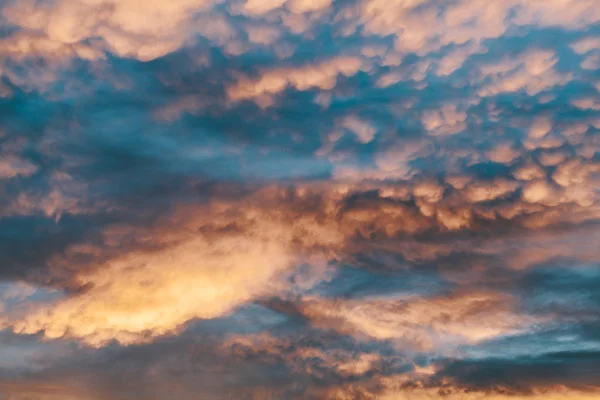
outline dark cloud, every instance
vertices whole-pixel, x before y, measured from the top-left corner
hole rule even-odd
[[[446,366],[440,376],[446,376],[456,380],[461,385],[485,390],[496,387],[504,387],[517,392],[532,392],[537,388],[546,386],[553,382],[559,381],[564,385],[572,387],[588,388],[596,385],[600,374],[598,367],[598,352],[591,351],[579,352],[550,353],[539,357],[524,357],[512,359],[491,359],[476,361],[463,360],[452,363]]]

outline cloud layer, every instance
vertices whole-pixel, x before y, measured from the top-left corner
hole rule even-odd
[[[600,249],[600,3],[596,0],[455,0],[308,0],[36,1],[0,1],[0,398],[9,400],[224,399],[448,399],[452,400],[553,399],[591,400],[600,396]]]

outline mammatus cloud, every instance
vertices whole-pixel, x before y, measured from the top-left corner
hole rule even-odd
[[[491,65],[481,67],[481,73],[485,80],[489,79],[491,82],[483,87],[479,93],[482,97],[486,97],[508,92],[508,93],[524,91],[529,95],[534,95],[558,85],[563,85],[570,81],[571,77],[568,73],[560,74],[553,68],[558,61],[558,57],[551,51],[537,50],[533,50],[521,56],[521,60],[505,59]]]
[[[436,399],[465,400],[544,399],[592,400],[599,396],[600,229],[600,5],[597,0],[428,1],[424,0],[323,0],[25,1],[0,1],[0,398],[11,400],[81,399],[86,400],[308,399],[313,400]]]
[[[211,3],[203,0],[179,0],[168,4],[158,1],[151,2],[142,7],[134,1],[124,2],[85,0],[74,3],[66,2],[57,2],[53,4],[30,2],[17,2],[5,8],[2,15],[10,21],[22,27],[44,35],[48,40],[57,45],[73,45],[92,38],[101,38],[109,50],[120,56],[135,56],[145,61],[165,55],[179,48],[192,33],[189,26],[191,19],[190,14],[201,10]]]
[[[272,104],[271,95],[276,94],[285,90],[289,85],[297,90],[305,90],[315,88],[319,88],[327,90],[334,88],[338,75],[345,76],[351,76],[357,73],[361,68],[363,63],[359,58],[351,57],[341,57],[331,60],[327,60],[315,65],[309,65],[305,67],[295,68],[285,68],[267,71],[255,80],[242,80],[232,87],[228,89],[229,98],[235,101],[240,100],[258,98],[264,106]]]
[[[148,340],[177,330],[189,321],[224,316],[242,304],[287,290],[281,276],[304,262],[322,263],[347,258],[355,251],[354,240],[377,235],[391,239],[407,234],[478,229],[474,207],[480,203],[499,199],[515,191],[518,184],[498,183],[491,184],[473,183],[466,186],[454,207],[461,207],[463,212],[443,206],[445,189],[440,183],[426,182],[407,188],[403,196],[416,202],[413,206],[388,203],[394,192],[377,199],[365,199],[364,205],[345,206],[349,196],[360,196],[359,188],[323,194],[320,187],[297,188],[288,202],[275,211],[268,208],[290,196],[277,188],[261,190],[243,202],[217,202],[209,207],[189,210],[178,215],[164,227],[135,230],[109,229],[104,235],[104,246],[73,245],[64,256],[50,260],[50,267],[60,269],[73,262],[79,254],[95,257],[111,250],[116,254],[74,276],[71,284],[79,288],[77,292],[7,323],[16,332],[27,334],[42,332],[49,338],[76,337],[96,346],[114,339],[124,344]],[[342,331],[359,332],[373,338],[406,340],[414,346],[432,349],[439,340],[475,342],[509,332],[517,332],[535,321],[510,310],[511,299],[500,294],[470,292],[435,299],[363,300],[357,303],[307,302],[307,317],[317,319],[348,319],[347,328],[339,327]],[[544,207],[558,207],[562,203],[549,184],[535,181],[523,187],[523,199],[517,199],[517,204],[542,203]],[[433,244],[411,251],[416,260],[452,250]],[[119,241],[132,234],[142,249],[119,249]],[[547,249],[540,254],[541,260],[570,252]],[[481,325],[481,313],[498,317],[488,326]],[[519,251],[503,258],[510,264],[518,262]],[[551,211],[544,224],[562,223]],[[312,213],[302,208],[308,203],[318,207]],[[590,204],[576,205],[585,209]],[[579,257],[587,253],[577,250]],[[433,331],[432,336],[422,330]],[[494,224],[488,217],[487,224]]]

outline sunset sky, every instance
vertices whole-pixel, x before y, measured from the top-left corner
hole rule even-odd
[[[0,400],[600,400],[600,0],[0,0]]]

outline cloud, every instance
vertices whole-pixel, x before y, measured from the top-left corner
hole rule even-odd
[[[573,390],[565,390],[558,387],[556,390],[544,391],[528,395],[509,395],[498,393],[476,392],[470,391],[466,393],[460,390],[451,390],[437,389],[428,389],[408,391],[391,391],[379,397],[383,400],[398,400],[402,399],[411,400],[420,400],[439,399],[443,398],[451,400],[457,399],[466,400],[476,399],[495,400],[500,400],[509,398],[522,400],[529,399],[535,400],[540,399],[556,400],[561,399],[574,399],[589,400],[597,396],[598,393]]]
[[[491,96],[507,92],[525,91],[529,95],[536,95],[543,91],[558,85],[564,85],[572,79],[569,73],[560,73],[553,68],[558,61],[554,52],[546,50],[533,50],[525,54],[521,55],[520,59],[506,59],[501,61],[497,64],[486,65],[481,68],[481,75],[483,79],[491,80],[491,82],[483,87],[478,94],[484,97]]]
[[[36,172],[38,168],[33,164],[28,161],[16,156],[12,155],[7,155],[5,156],[0,156],[0,179],[10,179],[19,176],[27,177],[32,175]]]
[[[289,10],[293,13],[301,14],[302,13],[312,12],[326,9],[331,5],[332,1],[328,0],[309,1],[303,0],[247,0],[242,7],[245,14],[252,15],[262,15],[285,6]]]
[[[215,399],[427,399],[592,398],[597,394],[598,304],[600,193],[600,81],[596,77],[600,13],[596,0],[452,0],[350,0],[179,0],[169,1],[0,1],[0,339],[0,397],[10,399],[77,398],[94,400]]]
[[[280,93],[290,86],[301,91],[316,88],[329,91],[335,87],[338,76],[353,76],[365,67],[361,58],[349,57],[340,57],[320,62],[313,65],[309,64],[298,68],[283,68],[264,71],[257,79],[242,78],[234,85],[228,88],[227,92],[229,97],[232,101],[239,101],[249,99],[256,99],[265,106],[271,105],[273,100],[270,96]]]
[[[520,315],[511,309],[511,299],[497,293],[478,293],[474,292],[435,298],[375,299],[340,301],[330,301],[324,300],[308,301],[302,308],[304,314],[318,325],[352,335],[363,335],[369,338],[394,341],[404,348],[417,350],[424,349],[445,354],[461,343],[475,343],[500,336],[513,334],[535,323],[533,319]],[[493,315],[493,319],[488,318]]]
[[[578,54],[585,54],[600,47],[600,38],[594,37],[586,37],[575,42],[571,44],[571,48]]]
[[[79,214],[91,211],[89,207],[84,204],[85,200],[85,185],[79,182],[75,182],[70,175],[62,173],[53,173],[49,178],[49,182],[50,186],[47,192],[31,191],[33,192],[23,191],[21,192],[0,209],[0,215],[5,216],[42,214],[59,220],[63,213]],[[36,167],[25,162],[18,171],[22,175],[32,174],[38,171]],[[8,172],[15,172],[15,169]]]
[[[174,51],[190,38],[193,31],[191,14],[201,10],[211,3],[204,0],[177,0],[168,4],[158,1],[153,1],[140,8],[138,3],[134,1],[119,2],[99,0],[82,0],[75,3],[62,1],[52,4],[38,4],[30,1],[15,3],[4,9],[3,14],[8,20],[17,25],[46,35],[47,39],[57,44],[71,45],[90,39],[98,37],[104,41],[108,49],[119,56],[136,57],[142,60],[151,60]]]
[[[359,119],[354,116],[347,116],[342,122],[342,126],[350,131],[356,135],[358,141],[362,143],[368,143],[372,141],[376,133],[375,128],[368,123]]]
[[[440,111],[433,111],[425,112],[422,119],[424,127],[434,135],[444,135],[457,133],[465,129],[466,125],[465,122],[468,115],[464,112],[458,111],[456,105],[449,104],[444,106]]]
[[[325,230],[318,234],[311,226],[310,220],[300,220],[289,225],[277,220],[277,216],[248,211],[248,215],[218,222],[222,229],[242,223],[241,231],[213,237],[200,233],[225,216],[212,215],[208,220],[187,221],[185,231],[138,232],[142,241],[159,241],[162,245],[160,249],[153,251],[134,250],[121,254],[74,277],[73,284],[80,288],[79,292],[52,303],[34,308],[23,316],[6,322],[16,332],[27,335],[41,332],[48,338],[72,337],[81,339],[94,347],[112,340],[125,344],[147,341],[157,336],[174,333],[187,322],[196,319],[209,319],[226,315],[237,307],[261,296],[272,295],[285,288],[283,281],[278,281],[279,275],[289,271],[303,261],[302,250],[297,248],[293,242],[300,240],[310,246],[333,245],[336,240],[336,233]],[[82,246],[81,250],[73,248],[73,253],[95,251]],[[299,240],[298,235],[307,235]],[[109,237],[105,240],[119,240]]]

